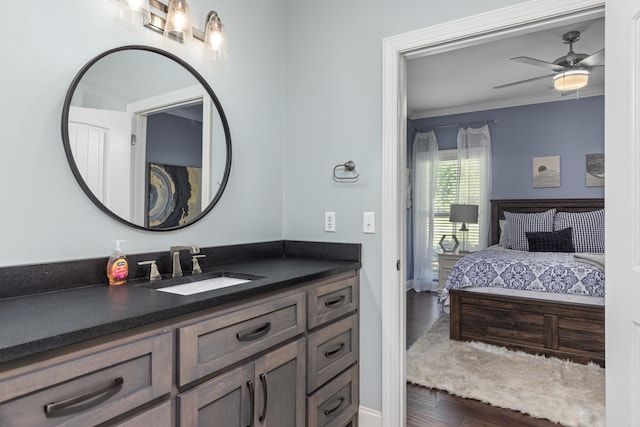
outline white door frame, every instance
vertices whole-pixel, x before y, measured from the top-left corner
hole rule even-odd
[[[211,201],[212,170],[211,159],[211,141],[212,125],[211,121],[213,104],[204,88],[200,85],[194,85],[129,103],[125,109],[133,116],[132,128],[136,136],[136,142],[132,149],[132,168],[133,172],[131,197],[132,215],[132,222],[139,225],[145,225],[146,211],[146,140],[147,115],[178,106],[202,102],[203,106],[202,139],[201,194],[201,210],[205,209]]]
[[[406,163],[406,61],[409,56],[433,54],[509,37],[560,25],[604,16],[604,0],[533,0],[517,5],[383,39],[382,137],[382,293],[382,426],[400,426],[405,424],[406,402],[405,361],[406,332],[405,305],[405,214],[406,200],[404,183]]]

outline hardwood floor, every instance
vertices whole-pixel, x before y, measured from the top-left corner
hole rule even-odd
[[[494,407],[472,399],[466,399],[453,396],[443,391],[407,384],[407,427],[414,427],[472,427],[533,426],[538,427],[559,426],[549,421],[530,417],[514,411]],[[430,328],[440,315],[437,304],[437,294],[428,292],[419,293],[412,291],[408,291],[406,300],[407,330],[407,348],[411,346],[424,332]]]

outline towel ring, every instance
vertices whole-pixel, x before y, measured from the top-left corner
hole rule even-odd
[[[355,169],[355,162],[349,160],[343,164],[339,164],[334,167],[333,172],[333,179],[337,182],[354,182],[358,180],[360,174],[356,174],[355,176],[338,176],[335,172],[340,168],[347,172],[353,172]]]

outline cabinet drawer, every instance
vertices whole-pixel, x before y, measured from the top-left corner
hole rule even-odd
[[[307,392],[310,393],[353,364],[358,360],[358,315],[354,315],[311,333],[308,338],[307,363],[308,378],[307,383]]]
[[[314,328],[329,321],[356,310],[358,306],[359,293],[358,288],[358,280],[355,272],[351,272],[335,276],[318,283],[319,285],[308,291],[307,301],[308,305],[308,324],[310,329]]]
[[[358,366],[354,365],[308,398],[308,414],[307,427],[314,427],[324,426],[331,427],[342,427],[348,425],[350,420],[354,417],[358,409],[359,395]]]
[[[171,372],[172,361],[171,356],[171,333],[168,332],[46,367],[0,381],[0,426],[48,426],[59,425],[80,426],[95,425],[108,420],[170,392],[172,383]]]
[[[304,293],[300,292],[281,298],[271,300],[233,312],[208,319],[178,329],[179,351],[178,385],[182,386],[220,370],[304,332],[305,328],[304,313]]]
[[[163,427],[172,427],[171,408],[171,401],[167,401],[162,404],[145,411],[133,417],[129,418],[125,421],[120,422],[114,425],[120,427],[140,427],[144,426]]]

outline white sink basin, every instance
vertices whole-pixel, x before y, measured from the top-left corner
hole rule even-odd
[[[176,294],[185,296],[232,286],[249,282],[252,280],[221,276],[200,281],[165,287],[155,289],[158,291]]]

